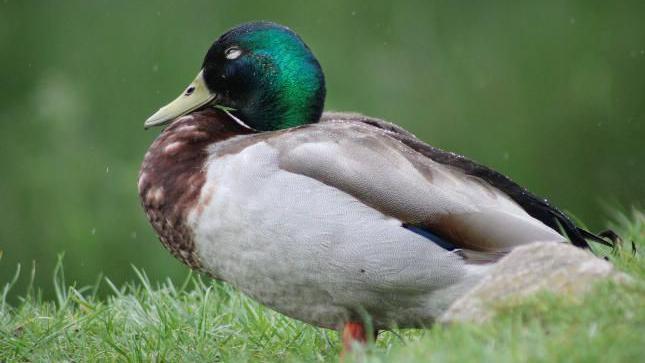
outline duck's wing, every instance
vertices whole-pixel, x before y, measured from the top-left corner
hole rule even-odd
[[[564,213],[549,203],[546,199],[538,197],[506,176],[494,170],[473,161],[461,155],[436,148],[429,145],[420,140],[413,134],[397,125],[380,119],[369,117],[356,113],[350,113],[328,112],[323,115],[323,121],[338,120],[347,120],[364,123],[382,129],[401,142],[427,157],[439,163],[455,167],[462,170],[465,174],[479,178],[507,195],[525,210],[529,214],[554,230],[564,232],[571,242],[576,246],[586,248],[590,247],[587,240],[591,240],[612,247],[619,238],[613,231],[608,230],[597,235],[579,227]]]
[[[399,220],[402,226],[420,234],[427,234],[431,240],[446,242],[452,248],[461,250],[468,259],[487,261],[494,260],[516,246],[537,241],[565,241],[564,237],[553,227],[530,213],[528,209],[515,199],[520,192],[528,193],[505,177],[455,154],[444,152],[426,145],[398,126],[372,119],[360,120],[348,117],[327,117],[322,122],[285,133],[281,137],[268,139],[280,153],[280,167],[290,172],[308,176],[351,195],[361,202]],[[540,200],[529,194],[525,194],[536,203]],[[551,215],[564,216],[554,209]],[[522,203],[530,206],[530,202],[520,199]]]

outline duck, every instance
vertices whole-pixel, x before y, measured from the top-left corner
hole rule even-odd
[[[164,247],[186,265],[231,285],[262,304],[285,315],[319,327],[339,330],[345,351],[354,344],[368,342],[384,329],[430,327],[451,304],[481,280],[496,262],[515,247],[536,242],[559,242],[589,248],[589,240],[607,244],[604,238],[579,227],[560,210],[498,172],[458,154],[432,147],[396,124],[357,113],[323,112],[326,90],[322,67],[309,47],[291,28],[264,21],[241,24],[223,33],[207,51],[197,76],[177,98],[146,119],[143,127],[166,126],[146,152],[138,178],[138,191],[145,214]]]

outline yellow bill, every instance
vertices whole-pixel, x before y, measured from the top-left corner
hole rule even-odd
[[[146,120],[144,124],[144,128],[163,125],[168,123],[174,119],[199,108],[209,103],[215,98],[215,94],[212,94],[207,87],[203,78],[203,71],[202,69],[192,83],[187,87],[185,91],[174,100],[160,109]]]

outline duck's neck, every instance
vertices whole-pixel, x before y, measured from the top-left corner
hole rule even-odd
[[[304,82],[297,86],[298,79],[292,83],[283,84],[284,89],[266,92],[263,88],[250,93],[242,106],[231,113],[256,130],[267,131],[285,129],[302,125],[317,122],[322,114],[324,98],[324,88],[302,90]]]
[[[206,179],[205,171],[203,167],[208,158],[208,146],[235,136],[252,132],[229,118],[226,114],[218,110],[208,109],[179,118],[166,128],[157,138],[150,147],[144,158],[139,176],[138,189],[142,205],[150,222],[159,235],[162,242],[175,256],[190,266],[196,268],[201,267],[194,253],[194,244],[192,234],[186,225],[186,218],[189,212],[198,205],[200,193]]]
[[[242,95],[236,96],[241,107],[232,112],[239,118],[253,128],[262,131],[279,130],[316,122],[320,119],[323,110],[325,94],[324,81],[316,72],[299,72],[295,70],[289,74],[284,74],[269,76],[255,80],[249,91]]]

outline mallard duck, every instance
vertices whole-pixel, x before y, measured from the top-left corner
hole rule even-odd
[[[604,240],[576,226],[565,214],[500,173],[459,155],[432,147],[397,125],[359,114],[323,113],[325,83],[321,66],[303,40],[289,28],[265,21],[239,25],[223,34],[208,50],[196,79],[176,99],[145,120],[145,128],[169,124],[153,143],[144,158],[138,182],[140,198],[148,218],[166,248],[186,265],[229,283],[261,303],[288,316],[321,327],[341,330],[346,348],[353,341],[366,341],[368,336],[381,329],[429,326],[456,299],[482,278],[497,260],[517,246],[539,241],[571,242],[584,248],[587,239]]]

